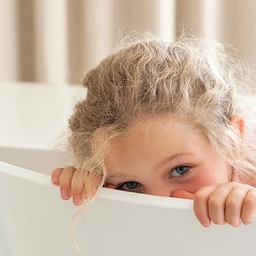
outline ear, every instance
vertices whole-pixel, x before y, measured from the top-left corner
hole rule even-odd
[[[234,115],[233,117],[232,115],[230,122],[236,127],[237,127],[241,135],[242,136],[243,136],[245,127],[245,124],[243,116],[239,115]]]

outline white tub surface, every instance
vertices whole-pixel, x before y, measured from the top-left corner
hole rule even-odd
[[[72,217],[79,209],[70,202],[66,202],[60,199],[59,188],[51,184],[49,175],[52,169],[63,165],[64,161],[63,153],[55,151],[56,138],[67,124],[67,118],[71,114],[74,103],[82,92],[79,88],[63,86],[48,86],[29,84],[2,84],[0,88],[0,114],[2,122],[0,126],[0,256],[72,256],[78,255],[69,237],[69,224]],[[217,226],[213,225],[208,229],[201,226],[195,217],[192,208],[192,201],[128,193],[114,190],[102,189],[98,199],[78,217],[75,227],[75,236],[84,256],[106,256],[157,256],[181,256],[194,255],[198,256],[255,255],[256,224],[234,228],[230,226]]]
[[[195,218],[192,209],[192,201],[186,200],[136,194],[106,189],[102,189],[98,199],[77,218],[75,235],[83,255],[94,256],[104,255],[115,256],[145,255],[150,256],[168,256],[172,255],[179,256],[195,255],[202,256],[231,255],[235,256],[246,255],[255,255],[256,222],[249,226],[242,226],[238,228],[227,226],[213,226],[209,228],[202,228]],[[69,237],[69,223],[78,208],[73,206],[71,202],[65,202],[60,199],[58,188],[50,184],[50,176],[23,169],[0,162],[0,186],[1,190],[0,203],[0,255],[9,256],[53,256],[57,255],[64,256],[78,255]]]

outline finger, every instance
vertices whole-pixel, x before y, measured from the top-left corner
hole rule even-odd
[[[205,227],[209,227],[211,224],[211,219],[209,215],[208,208],[208,200],[211,193],[215,190],[216,186],[208,186],[200,189],[195,193],[194,198],[194,211],[197,218],[201,224]]]
[[[244,224],[247,225],[251,223],[256,215],[256,190],[254,189],[250,189],[252,190],[249,190],[244,199],[244,200],[241,212],[241,219]]]
[[[62,173],[62,174],[59,179],[59,184],[62,198],[65,200],[66,200],[70,199],[71,195],[71,182],[73,175],[76,170],[74,167],[70,166],[66,167],[65,167]]]
[[[225,212],[225,219],[227,223],[235,227],[239,226],[241,223],[241,211],[243,203],[245,197],[248,192],[248,190],[245,190],[241,188],[237,188],[232,190],[227,197],[226,201]]]
[[[194,198],[194,194],[191,193],[184,190],[176,190],[172,192],[171,197],[178,198],[188,199],[192,199]]]
[[[94,196],[97,192],[102,182],[103,178],[103,177],[101,173],[95,173],[95,174],[92,179],[92,196]]]
[[[65,168],[57,168],[53,170],[51,174],[51,180],[54,185],[59,185],[59,178],[61,175],[64,169]]]
[[[233,188],[232,184],[229,185],[231,186],[227,186],[227,184],[219,186],[210,194],[208,201],[208,213],[210,218],[212,222],[218,225],[222,225],[226,224],[226,218],[225,214],[226,208],[226,201]]]
[[[76,171],[73,176],[71,183],[71,194],[73,198],[73,203],[78,206],[82,204],[84,200],[85,194],[83,181],[82,174],[81,170],[76,170]]]
[[[115,184],[111,183],[108,183],[104,185],[105,188],[114,189],[115,189],[116,185],[115,187]]]

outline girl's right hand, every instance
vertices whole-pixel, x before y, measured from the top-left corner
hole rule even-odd
[[[69,200],[72,196],[73,200],[73,203],[77,206],[81,205],[83,203],[85,196],[86,192],[85,190],[81,172],[82,171],[77,169],[72,166],[68,166],[64,168],[57,168],[53,171],[51,175],[51,179],[53,184],[60,187],[60,191],[62,199],[65,200]]]
[[[237,227],[242,223],[246,225],[251,224],[251,223],[256,215],[256,188],[249,185],[236,182],[230,182],[218,184],[214,184],[207,186],[201,188],[194,194],[181,190],[177,190],[172,193],[172,197],[180,198],[193,199],[194,201],[194,211],[197,218],[201,224],[205,227],[209,227],[212,222],[217,225],[221,225],[228,224]]]

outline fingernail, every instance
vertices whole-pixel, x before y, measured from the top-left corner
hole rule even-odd
[[[59,179],[57,177],[53,177],[52,180],[53,184],[58,185],[59,183]]]
[[[247,220],[242,222],[244,223],[242,224],[246,225],[250,225],[252,222],[252,220]],[[240,224],[241,224],[241,223],[240,222]]]
[[[203,222],[202,225],[207,228],[211,226],[211,222]]]
[[[61,193],[62,198],[65,199],[69,199],[70,195],[69,197],[69,191],[67,188],[65,191],[64,189]]]
[[[75,205],[80,205],[82,202],[81,197],[77,196],[75,197],[74,197],[73,201]]]

